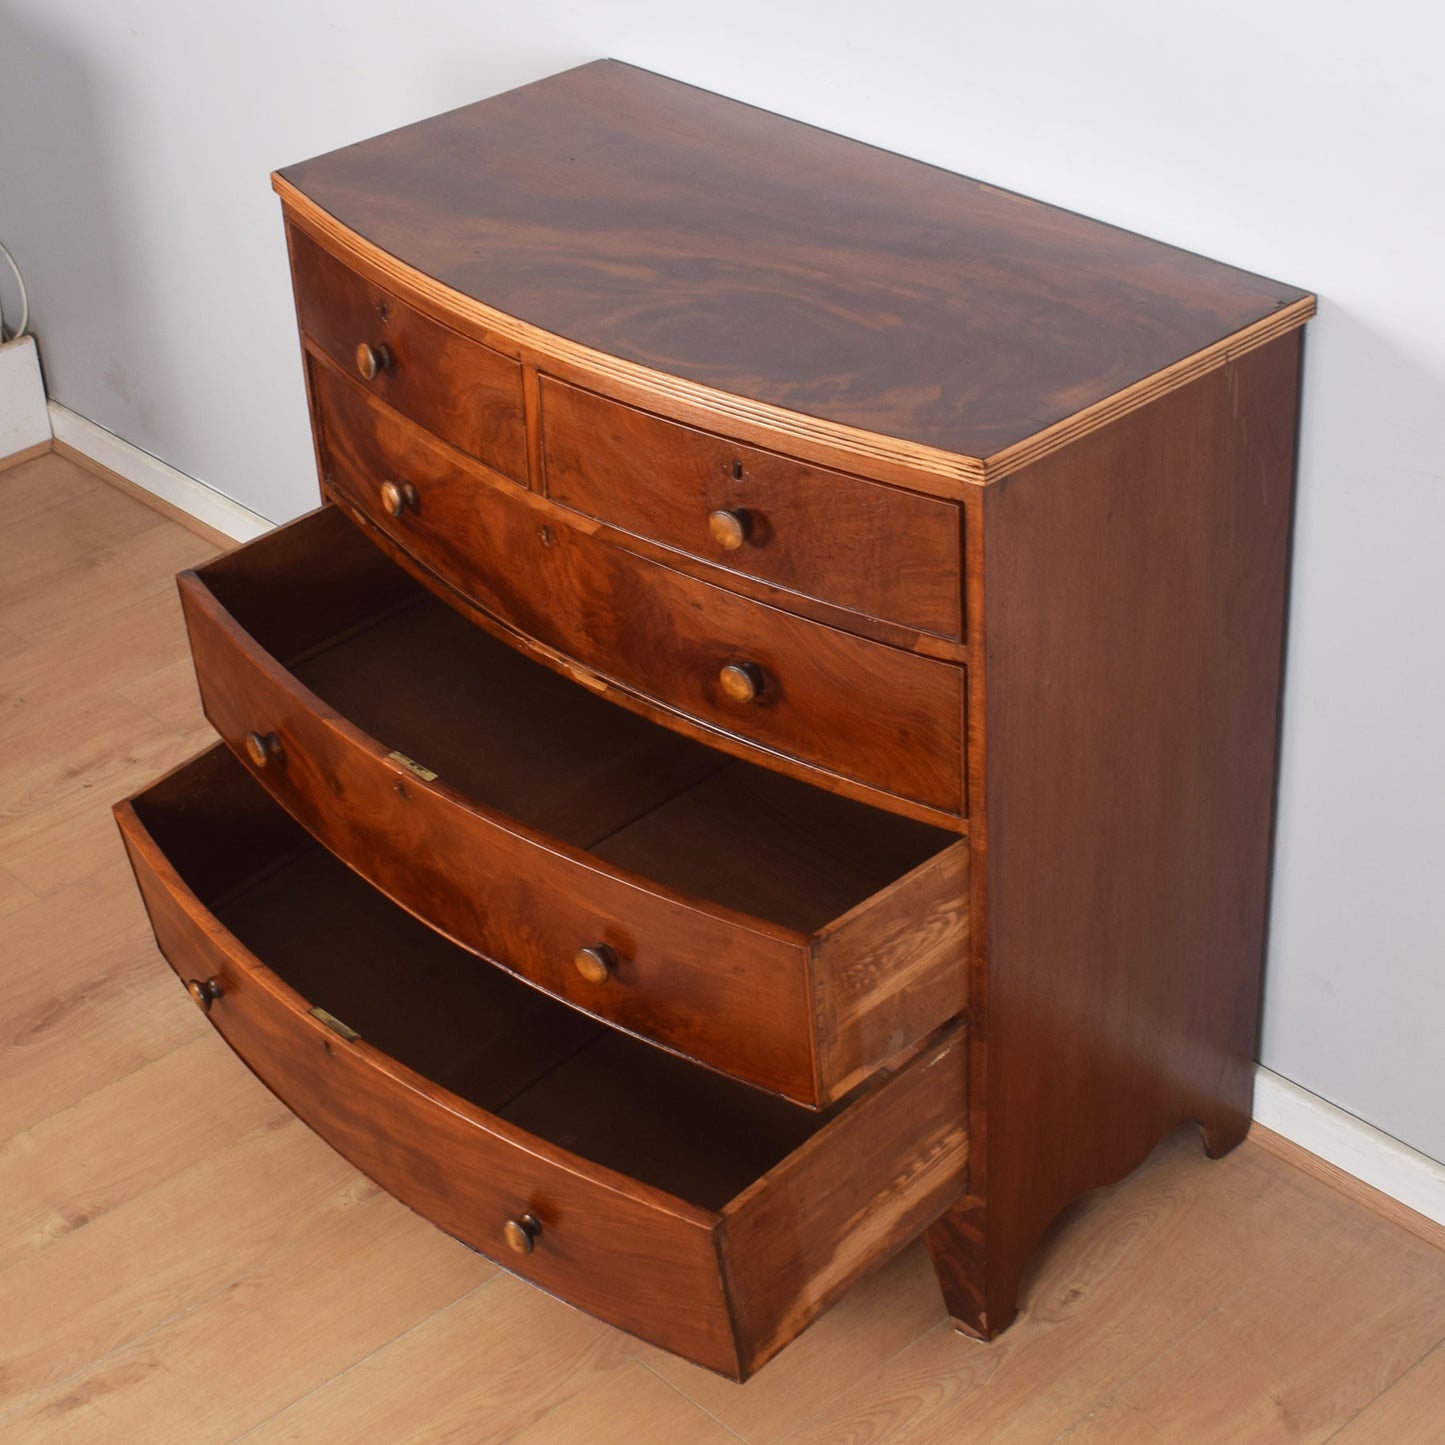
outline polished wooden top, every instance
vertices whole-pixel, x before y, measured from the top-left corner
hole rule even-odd
[[[1310,311],[1306,292],[614,61],[599,61],[285,169],[280,177],[359,236],[466,297],[585,346],[739,396],[968,457],[990,458],[1121,393],[1150,391],[1149,378],[1174,370],[1245,329],[1301,323]]]

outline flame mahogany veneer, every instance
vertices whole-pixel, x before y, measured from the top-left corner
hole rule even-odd
[[[368,1174],[443,1228],[581,1308],[737,1379],[754,1371],[867,1270],[922,1234],[956,1325],[987,1339],[1013,1319],[1027,1260],[1050,1221],[1081,1193],[1124,1176],[1179,1122],[1195,1119],[1216,1154],[1247,1130],[1267,903],[1300,341],[1314,298],[1286,286],[617,63],[598,62],[279,172],[324,506],[180,580],[204,704],[224,742],[115,810],[162,950],[223,1037],[292,1109]]]

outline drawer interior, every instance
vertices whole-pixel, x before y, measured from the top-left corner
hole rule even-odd
[[[243,629],[340,715],[479,803],[676,890],[800,931],[814,932],[957,841],[954,834],[834,794],[723,754],[597,697],[470,623],[393,565],[334,509],[325,509],[201,570],[201,579]]]
[[[221,747],[132,800],[140,821],[198,899],[244,946],[302,996],[399,1062],[472,1103],[558,1146],[708,1209],[720,1209],[827,1123],[838,1110],[808,1111],[688,1063],[590,1020],[448,942],[380,895],[313,841]]]

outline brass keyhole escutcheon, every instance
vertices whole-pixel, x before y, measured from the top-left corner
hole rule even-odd
[[[525,1213],[518,1217],[506,1219],[503,1228],[503,1233],[509,1248],[515,1253],[526,1254],[532,1251],[536,1239],[542,1232],[541,1223],[533,1214]]]
[[[583,979],[592,984],[601,984],[610,977],[617,960],[614,950],[606,944],[598,944],[578,949],[574,956],[574,966]]]
[[[392,356],[388,347],[384,345],[378,347],[362,342],[357,347],[355,355],[356,366],[359,373],[366,380],[373,380],[381,372],[390,368],[392,364]]]
[[[191,979],[186,982],[187,991],[203,1012],[209,1013],[212,1003],[221,996],[223,991],[218,981],[214,977],[203,980]]]
[[[753,662],[729,664],[723,667],[719,675],[720,686],[729,700],[742,705],[755,702],[765,687],[763,670]]]
[[[751,517],[745,508],[713,510],[708,517],[709,531],[714,541],[725,550],[737,550],[748,538],[751,531]]]
[[[268,764],[282,756],[282,747],[279,739],[275,733],[248,732],[245,737],[245,748],[248,758],[257,769],[265,768]]]
[[[418,493],[411,483],[388,480],[383,482],[380,488],[380,498],[383,509],[393,517],[400,517],[407,511],[416,509],[418,502]]]

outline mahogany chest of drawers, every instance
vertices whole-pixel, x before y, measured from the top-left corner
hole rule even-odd
[[[223,1037],[295,1112],[381,1184],[451,1233],[585,1310],[739,1379],[759,1366],[868,1269],[922,1233],[958,1327],[988,1338],[1012,1319],[1026,1258],[1061,1207],[1132,1169],[1174,1125],[1193,1118],[1216,1154],[1247,1129],[1267,891],[1300,336],[1313,299],[1300,291],[612,62],[600,62],[279,172],[324,506],[180,580],[205,709],[224,742],[116,809],[162,950]]]

